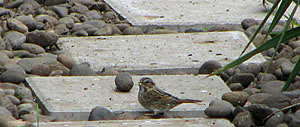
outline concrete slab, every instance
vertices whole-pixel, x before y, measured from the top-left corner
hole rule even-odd
[[[239,57],[239,55],[249,40],[243,32],[204,32],[202,33],[187,33],[175,34],[151,35],[114,36],[90,37],[85,38],[81,37],[77,38],[60,38],[58,43],[61,43],[64,50],[70,53],[77,63],[88,62],[91,64],[91,68],[95,70],[101,70],[102,67],[112,67],[118,70],[132,71],[132,72],[140,74],[155,74],[198,73],[198,69],[205,61],[212,60],[217,60],[223,65],[230,62]],[[265,61],[262,55],[257,55],[246,62],[250,63],[259,63]],[[255,48],[251,45],[248,51],[249,51]]]
[[[266,14],[266,12],[262,4],[262,0],[244,0],[240,1],[232,0],[103,0],[107,3],[117,12],[123,17],[128,20],[131,24],[135,26],[139,26],[147,30],[153,29],[156,26],[163,26],[168,29],[183,31],[187,29],[203,29],[216,24],[240,25],[241,21],[246,18],[253,18],[258,20],[262,20]],[[300,17],[300,13],[296,13],[296,17]],[[289,12],[293,9],[290,7]]]
[[[146,110],[138,102],[137,96],[138,92],[138,82],[141,78],[147,76],[133,76],[133,80],[135,84],[133,88],[130,92],[116,92],[114,80],[116,76],[97,76],[93,77],[87,76],[79,77],[73,76],[75,77],[29,77],[25,79],[34,92],[41,103],[45,113],[55,118],[59,121],[74,120],[88,120],[89,112],[96,106],[104,106],[119,115],[119,119],[146,119],[143,117]],[[181,104],[165,114],[165,118],[200,117],[205,117],[203,110],[207,108],[210,101],[217,99],[221,99],[222,95],[230,90],[220,77],[214,76],[215,77],[203,78],[207,75],[191,76],[193,75],[164,75],[156,76],[152,75],[146,77],[151,77],[158,87],[180,98],[199,99],[205,101],[198,104]]]
[[[78,122],[74,121],[70,122],[55,122],[43,123],[39,123],[39,126],[46,127],[159,127],[209,127],[234,127],[234,125],[230,123],[231,122],[225,119],[217,119],[197,118],[182,118],[180,119],[158,119],[138,120],[116,120],[96,121],[82,121]],[[35,122],[34,126],[37,127],[37,125]]]

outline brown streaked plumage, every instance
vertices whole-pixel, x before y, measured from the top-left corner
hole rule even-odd
[[[145,77],[140,79],[139,86],[138,100],[141,105],[145,108],[156,113],[162,113],[166,112],[175,107],[183,103],[192,103],[203,102],[200,100],[184,99],[180,99],[162,90],[157,87],[156,86],[152,79],[147,77]]]

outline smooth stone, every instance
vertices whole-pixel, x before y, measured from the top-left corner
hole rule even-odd
[[[284,76],[289,76],[293,70],[295,65],[295,64],[292,63],[292,62],[286,61],[288,62],[285,62],[280,65],[281,69],[282,72]]]
[[[59,54],[57,57],[57,61],[58,61],[68,68],[71,69],[73,66],[74,65],[76,64],[74,60],[70,55],[66,54]]]
[[[16,19],[17,19],[23,23],[23,24],[27,26],[29,31],[35,30],[36,29],[40,27],[41,23],[37,22],[33,17],[33,15],[29,14],[31,15],[21,15],[16,17]]]
[[[116,24],[116,26],[121,30],[119,31],[123,31],[127,28],[131,26],[130,25],[126,23],[121,23],[123,24]]]
[[[79,3],[74,3],[73,7],[69,9],[69,12],[72,13],[78,13],[83,14],[88,11],[89,11],[88,7]]]
[[[0,118],[3,116],[7,115],[12,116],[11,112],[4,107],[0,106]]]
[[[254,25],[258,25],[258,21],[252,18],[246,18],[248,19],[244,19],[241,23],[241,26],[245,29],[247,29],[252,26]]]
[[[29,32],[26,36],[27,40],[25,40],[29,43],[31,43],[39,45],[44,48],[54,46],[56,43],[58,39],[58,35],[57,34],[53,32],[49,32],[41,31],[35,30],[37,31]]]
[[[110,25],[112,29],[112,35],[122,35],[123,34],[120,30],[116,25]]]
[[[241,91],[238,91],[234,92],[228,92],[224,94],[223,93],[222,100],[224,100],[229,102],[234,106],[242,106],[247,102],[247,98],[249,97],[248,93]]]
[[[73,19],[71,18],[73,17],[62,17],[64,18],[60,18],[58,22],[60,24],[65,24],[67,28],[72,28],[73,27],[75,23]]]
[[[16,90],[15,91],[15,96],[21,100],[26,99],[33,99],[33,97],[30,89],[26,87],[22,86],[18,86]]]
[[[273,73],[279,68],[280,68],[280,65],[277,64],[273,61],[270,65],[270,63],[271,62],[267,61],[263,63],[262,64],[262,72],[270,73],[272,74]],[[266,70],[269,65],[269,70],[266,72]]]
[[[26,39],[26,36],[24,34],[17,31],[10,31],[6,33],[5,34],[3,38],[6,43],[7,44],[8,44],[14,49],[19,49],[21,45],[25,43]]]
[[[248,102],[250,102],[254,104],[265,104],[270,107],[273,108],[283,108],[289,105],[291,100],[289,97],[282,95],[278,94],[262,93],[257,93],[255,94],[254,94],[249,97],[248,98]]]
[[[261,92],[266,93],[274,94],[279,93],[280,93],[285,83],[284,81],[276,80],[272,81],[264,82],[260,84],[261,88]]]
[[[4,53],[0,52],[0,65],[2,66],[10,62],[11,61],[9,57]]]
[[[291,98],[291,99],[295,99],[299,97],[300,97],[300,89],[296,89],[291,91],[286,91],[282,92],[282,94]]]
[[[88,120],[90,121],[99,120],[112,120],[116,119],[116,116],[111,111],[104,107],[99,106],[97,106],[95,107],[91,110]]]
[[[256,88],[248,87],[249,88],[245,88],[243,91],[248,93],[250,95],[257,93],[260,93],[261,91],[261,90]]]
[[[293,50],[290,46],[286,45],[283,47],[283,50],[282,48],[280,52],[277,56],[277,58],[283,57],[288,58],[292,58],[293,56]]]
[[[252,81],[253,83],[255,76],[253,74],[249,73],[236,73],[236,74],[229,78],[227,82],[226,80],[226,84],[237,83],[241,83],[243,86],[245,88],[249,86]]]
[[[11,83],[5,82],[7,83],[0,83],[0,88],[3,89],[13,89],[13,90],[17,89],[18,85],[14,84],[15,83]]]
[[[122,72],[118,74],[115,79],[116,88],[118,91],[125,92],[129,92],[133,86],[134,85],[131,75],[127,72]]]
[[[265,118],[273,112],[273,110],[271,108],[264,104],[253,104],[249,105],[246,107],[245,108],[252,113],[253,116],[256,121],[256,123],[260,124],[264,123],[263,119]]]
[[[102,20],[103,18],[103,16],[99,14],[96,10],[90,10],[92,11],[88,11],[84,13],[86,16],[88,20]]]
[[[47,24],[48,22],[50,26],[54,26],[58,24],[58,20],[54,17],[46,14],[42,14],[38,15],[35,17],[36,21],[44,23],[46,20]]]
[[[222,67],[221,63],[217,62],[219,61],[213,60],[209,60],[211,61],[205,61],[207,62],[203,63],[203,66],[202,64],[199,70],[199,74],[209,74],[213,72]]]
[[[229,88],[233,91],[241,91],[245,88],[240,84],[242,83],[231,83],[229,86]]]
[[[275,127],[279,125],[284,119],[284,113],[283,112],[280,112],[276,113],[266,121],[265,126],[266,127]]]
[[[35,110],[33,105],[30,103],[24,103],[22,104],[21,104],[17,106],[18,112],[20,116],[27,114],[28,114],[33,110]]]
[[[23,43],[25,44],[21,45],[21,49],[25,50],[31,52],[29,53],[38,54],[45,53],[46,52],[45,49],[38,45],[29,43]]]
[[[291,127],[299,127],[300,123],[300,119],[297,119],[294,114],[289,114],[285,115],[285,119],[284,117],[285,121],[289,122],[288,123],[288,126]]]
[[[44,64],[37,64],[39,65],[34,65],[31,70],[31,74],[39,75],[42,76],[48,76],[51,72],[50,67],[48,65]]]
[[[118,17],[116,13],[112,11],[108,11],[104,13],[103,17],[105,22],[112,23],[119,23],[119,21],[117,17]]]
[[[34,123],[38,122],[37,120],[37,116],[36,113],[31,113],[23,115],[22,114],[21,118],[26,121],[33,123]],[[39,123],[40,122],[49,122],[53,121],[53,118],[52,118],[48,116],[39,114]]]
[[[257,76],[257,80],[260,81],[270,81],[277,80],[276,76],[272,74],[268,73],[259,73]]]
[[[69,33],[69,30],[65,24],[58,24],[58,25],[54,27],[54,32],[59,35],[65,35]]]
[[[94,72],[96,71],[94,71],[90,68],[89,64],[85,63],[80,63],[82,64],[77,64],[73,65],[72,69],[71,69],[69,74],[71,75],[69,76],[93,76],[98,75]]]
[[[220,24],[216,24],[218,25],[213,25],[212,27],[208,28],[207,32],[208,30],[208,32],[219,31],[229,31],[230,29],[228,25]]]
[[[212,101],[209,105],[209,107],[205,109],[204,113],[208,116],[214,118],[228,118],[230,117],[232,112],[233,106],[232,104],[226,101],[216,100]]]
[[[288,45],[294,49],[297,49],[295,48],[300,47],[300,40],[295,40],[297,41],[289,41]]]
[[[43,4],[47,6],[55,5],[62,4],[67,2],[67,0],[45,0]]]
[[[19,15],[23,15],[34,14],[35,12],[35,11],[32,5],[28,3],[24,3],[22,4],[17,8],[17,12]]]
[[[24,50],[14,50],[13,52],[15,57],[24,58],[31,58],[36,57],[36,55],[29,52],[30,51]]]
[[[88,32],[87,32],[84,30],[81,30],[77,31],[71,34],[74,36],[88,36],[89,35]]]
[[[14,95],[15,94],[15,90],[13,89],[3,89],[3,91],[6,95]],[[0,89],[2,89],[1,87],[0,85]]]
[[[66,7],[56,6],[51,6],[53,7],[49,7],[49,9],[55,12],[60,18],[64,17],[68,15],[68,9]]]
[[[95,32],[93,35],[98,36],[105,36],[112,35],[113,31],[111,26],[109,25],[108,25],[104,26],[104,27],[99,29],[96,31]]]
[[[13,121],[17,120],[12,116],[10,115],[2,115],[4,116],[0,116],[0,126],[3,127],[13,127],[15,126],[11,126],[10,122]]]
[[[232,123],[237,127],[254,127],[255,125],[254,120],[250,112],[249,111],[245,111],[240,113],[233,119]]]
[[[256,77],[262,70],[262,68],[260,64],[254,63],[249,63],[247,66],[247,72],[255,75]]]
[[[22,33],[28,32],[28,29],[26,25],[25,25],[20,21],[14,18],[9,18],[7,21],[7,27],[11,30],[15,30]]]
[[[2,37],[0,37],[0,50],[5,50],[6,48],[6,44]],[[1,36],[1,31],[0,34]],[[1,26],[0,28],[1,30]]]
[[[13,95],[7,95],[7,96],[11,101],[14,105],[19,105],[21,103],[20,99],[19,99]]]
[[[9,70],[8,70],[2,73],[2,75],[0,75],[0,81],[4,82],[8,82],[17,84],[23,82],[25,79],[25,72],[23,71],[18,70],[20,69],[11,69]]]

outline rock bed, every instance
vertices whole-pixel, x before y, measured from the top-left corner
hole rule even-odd
[[[59,44],[56,43],[59,37],[70,36],[85,36],[118,35],[155,34],[174,33],[178,33],[175,31],[158,28],[152,31],[144,31],[140,28],[131,26],[101,0],[8,0],[0,1],[0,83],[0,126],[13,126],[29,124],[36,121],[36,107],[35,98],[30,89],[26,87],[24,80],[26,76],[53,76],[62,75],[66,76],[79,75],[98,75],[102,72],[96,72],[90,68],[88,63],[75,64],[74,60],[70,56],[59,49]],[[280,124],[282,126],[296,126],[300,124],[300,114],[299,105],[284,111],[278,110],[282,108],[300,102],[300,79],[298,75],[294,82],[285,93],[280,91],[299,57],[300,51],[300,40],[291,40],[291,41],[281,45],[279,53],[273,49],[263,52],[266,58],[270,58],[276,52],[277,58],[271,65],[269,72],[265,74],[263,73],[268,63],[241,65],[225,72],[220,75],[233,92],[230,92],[223,95],[222,100],[212,102],[209,108],[204,111],[209,117],[228,118],[237,126],[276,126]],[[251,36],[258,26],[258,22],[252,19],[245,19],[240,26],[229,27],[225,25],[217,25],[204,30],[189,29],[184,32],[221,31],[235,30],[242,31]],[[209,61],[200,68],[200,73],[207,73],[221,66],[214,61]],[[254,45],[260,45],[260,40],[262,40],[267,27],[265,27],[254,41]],[[47,116],[41,115],[40,120],[46,122],[55,120]],[[280,111],[275,114],[268,119],[264,119],[273,111]],[[282,30],[284,28],[280,25],[275,28],[274,32]]]

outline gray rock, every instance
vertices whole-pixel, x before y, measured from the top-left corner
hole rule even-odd
[[[259,73],[257,76],[257,80],[260,81],[270,81],[277,80],[276,76],[272,74],[268,73]]]
[[[286,44],[277,56],[277,58],[284,57],[288,58],[292,58],[293,56],[293,49],[289,46],[287,45]]]
[[[104,107],[98,106],[97,106],[93,108],[90,113],[88,121],[89,119],[89,121],[102,120],[115,120],[116,118],[115,114],[111,112],[111,111]]]
[[[293,50],[294,51],[294,55],[300,55],[300,47],[298,47]]]
[[[104,26],[105,27],[99,29],[96,31],[95,31],[93,35],[98,36],[105,36],[112,35],[113,32],[112,29],[111,25],[108,25]]]
[[[86,16],[82,14],[76,13],[70,13],[69,16],[73,18],[71,19],[73,19],[75,23],[79,23],[84,22],[88,20]]]
[[[230,102],[232,105],[237,106],[242,106],[247,102],[247,98],[249,97],[248,93],[241,91],[236,91],[234,92],[228,92],[224,94],[223,93],[222,100],[224,100]]]
[[[274,33],[281,33],[283,31],[284,27],[280,25],[276,25],[272,31]],[[270,25],[266,24],[268,25],[264,25],[264,27],[263,27],[261,32],[263,33],[261,34],[266,34],[268,31]]]
[[[123,31],[123,35],[137,35],[144,34],[143,30],[141,28],[135,27],[128,27]]]
[[[246,18],[248,19],[244,19],[241,23],[242,27],[246,30],[247,29],[251,26],[256,25],[258,25],[258,21],[254,20],[256,19],[250,18]]]
[[[133,86],[134,85],[131,75],[127,72],[122,72],[116,76],[115,80],[116,88],[118,91],[125,92],[129,92]]]
[[[254,127],[255,125],[254,120],[250,112],[249,111],[245,111],[240,113],[233,119],[232,123],[237,127]]]
[[[25,44],[21,45],[21,49],[25,50],[31,52],[29,53],[38,54],[45,53],[46,52],[45,49],[38,45],[29,43],[23,43]]]
[[[106,24],[104,21],[100,20],[90,20],[83,23],[84,24],[89,24],[95,27],[100,28],[102,28],[107,25]]]
[[[39,75],[42,76],[48,76],[51,72],[50,67],[48,65],[44,64],[37,64],[39,65],[34,65],[31,70],[31,74]]]
[[[229,31],[230,29],[228,25],[222,24],[218,24],[216,25],[211,26],[213,27],[208,28],[209,33],[210,32],[217,31]]]
[[[25,16],[27,15],[21,15],[16,17],[16,19],[17,19],[23,23],[25,25],[26,25],[29,30],[30,31],[34,30],[40,27],[39,25],[41,24],[39,23],[35,20],[31,14],[29,15]]]
[[[90,29],[94,29],[94,28],[98,29],[98,28],[90,24],[84,23],[82,24],[76,24],[78,25],[75,24],[71,31],[73,33],[81,30],[85,30],[86,31]]]
[[[7,95],[14,95],[15,94],[15,90],[13,89],[4,89],[3,92]],[[0,85],[0,89],[3,89],[1,87]]]
[[[250,37],[254,34],[258,27],[258,25],[253,25],[249,27],[248,27],[245,32],[248,37]]]
[[[299,119],[300,119],[300,110],[298,110],[294,113],[296,118]]]
[[[35,11],[32,5],[28,3],[24,3],[22,4],[18,7],[17,11],[19,15],[23,15],[34,14],[35,12]]]
[[[93,10],[85,12],[85,14],[88,20],[102,20],[103,18],[103,16],[99,14],[100,13],[95,10]]]
[[[34,111],[34,106],[30,103],[24,103],[22,104],[21,104],[17,106],[18,112],[20,116],[27,114],[29,114],[33,109]]]
[[[4,40],[3,40],[1,36],[0,35],[0,50],[2,50],[6,49],[6,44]],[[1,35],[1,31],[0,34]],[[0,28],[1,28],[1,27],[0,26]]]
[[[291,99],[295,99],[299,97],[300,97],[300,89],[296,89],[291,91],[286,91],[282,92],[282,94],[291,98]]]
[[[66,54],[59,54],[57,57],[57,61],[58,61],[68,68],[71,69],[74,64],[76,64],[74,60],[70,55]]]
[[[247,72],[249,73],[251,73],[256,76],[259,74],[260,71],[261,73],[262,69],[261,65],[254,63],[249,63],[247,66]]]
[[[21,100],[24,99],[33,99],[33,97],[30,89],[26,87],[22,86],[18,86],[16,90],[15,91],[15,96]]]
[[[241,91],[245,88],[239,83],[231,83],[229,86],[229,88],[233,91]]]
[[[18,85],[11,83],[5,82],[7,83],[0,83],[0,88],[3,89],[11,89],[15,90],[18,86]]]
[[[252,104],[248,106],[247,105],[246,109],[251,112],[253,116],[256,121],[257,124],[262,124],[264,123],[263,119],[265,118],[273,112],[273,110],[269,107],[267,105],[261,104]]]
[[[56,60],[58,56],[51,54],[46,53],[44,54],[40,57],[32,58],[25,58],[19,61],[18,64],[19,65],[23,68],[26,72],[31,73],[32,68],[34,65],[45,64],[49,66],[51,71],[56,70],[63,70],[64,74],[64,75],[68,75],[69,73],[69,69],[67,68]]]
[[[10,125],[12,124],[9,122],[17,120],[13,117],[14,116],[9,115],[4,115],[0,117],[0,126],[3,127],[14,127]]]
[[[69,33],[69,30],[65,24],[57,24],[59,25],[55,26],[54,31],[56,34],[61,35],[65,35]]]
[[[221,71],[220,76],[222,79],[222,80],[226,82],[226,80],[227,82],[230,77],[227,73],[223,72],[222,72]]]
[[[29,52],[30,51],[24,50],[17,50],[13,51],[15,57],[22,58],[29,58],[36,57],[36,55]]]
[[[105,22],[112,23],[118,23],[119,21],[117,16],[115,12],[111,11],[108,11],[104,13],[103,17]]]
[[[297,119],[294,114],[289,114],[285,115],[285,119],[284,117],[285,121],[289,122],[288,123],[288,126],[291,127],[299,127],[300,123],[300,119]]]
[[[68,9],[66,7],[58,6],[53,6],[49,8],[51,10],[57,14],[60,18],[65,17],[68,15]]]
[[[248,98],[248,102],[250,102],[254,104],[265,104],[270,107],[273,108],[281,108],[285,107],[289,105],[291,100],[289,97],[282,95],[278,94],[262,93],[256,93],[258,94],[254,94],[249,97]]]
[[[284,76],[289,76],[293,70],[295,65],[295,64],[292,63],[288,61],[285,62],[280,65],[281,69],[282,72]]]
[[[81,30],[77,31],[71,34],[74,36],[88,36],[89,34],[84,30]]]
[[[199,74],[209,74],[213,72],[222,67],[222,66],[218,61],[212,60],[208,60],[210,61],[206,61],[203,65],[202,64],[199,70]]]
[[[262,64],[262,68],[263,70],[261,71],[268,73],[272,73],[271,74],[275,72],[279,67],[280,69],[280,65],[277,65],[274,61],[270,64],[271,63],[268,61],[263,63]],[[266,70],[268,66],[270,67],[268,68],[270,69],[266,72]],[[268,65],[271,64],[269,65],[271,66]]]
[[[6,33],[3,38],[6,44],[9,44],[13,49],[17,49],[20,48],[21,45],[25,43],[26,39],[26,36],[22,33],[15,31],[10,31]]]
[[[0,65],[2,66],[10,62],[11,61],[8,56],[4,53],[0,52]]]
[[[60,24],[65,24],[67,28],[72,28],[73,27],[75,23],[73,19],[71,18],[73,17],[62,17],[64,18],[60,18],[58,22]]]
[[[7,96],[11,101],[14,105],[19,105],[21,102],[18,98],[12,95],[7,95]]]
[[[49,15],[43,14],[41,14],[35,17],[36,21],[43,23],[46,23],[50,25],[50,28],[52,25],[52,27],[58,24],[58,20],[54,17]]]
[[[116,26],[121,30],[119,31],[123,31],[127,28],[131,26],[130,25],[126,23],[121,23],[123,24],[116,24]]]
[[[14,18],[10,18],[6,21],[8,21],[7,24],[7,25],[10,30],[14,30],[22,33],[28,32],[28,29],[26,25],[25,25],[20,21]]]
[[[247,111],[244,107],[238,106],[236,106],[233,111],[232,113],[234,118],[235,117],[240,113],[246,111]]]
[[[233,105],[228,102],[224,101],[217,100],[213,101],[209,104],[209,107],[205,109],[204,113],[208,116],[214,118],[229,118],[231,115],[233,107]]]
[[[0,107],[0,118],[5,115],[13,116],[12,115],[10,111],[9,111],[5,108],[1,106]]]
[[[78,13],[83,14],[88,11],[89,11],[88,7],[79,3],[74,3],[72,8],[69,9],[69,12],[72,13]]]
[[[273,94],[280,93],[285,83],[284,81],[276,80],[272,81],[264,82],[260,84],[261,87],[261,91],[264,93],[269,93]]]
[[[284,113],[283,112],[279,112],[275,114],[266,121],[265,126],[266,127],[275,127],[279,125],[284,119]]]
[[[34,31],[29,33],[26,35],[27,40],[25,40],[29,43],[31,43],[39,45],[44,48],[50,47],[48,48],[52,49],[50,48],[55,45],[58,39],[58,35],[57,34],[53,32],[38,31]]]
[[[70,71],[70,76],[93,76],[98,75],[90,68],[89,64],[85,63],[80,63],[82,64],[77,64],[73,65],[72,69]]]
[[[23,82],[25,79],[25,73],[24,71],[20,71],[20,69],[10,69],[2,73],[2,75],[0,75],[0,81],[4,82],[8,82],[17,84]]]
[[[62,4],[67,2],[67,0],[44,0],[44,5],[48,6],[55,5]]]
[[[299,59],[300,55],[297,55],[295,56],[291,59],[292,64],[293,63],[297,63],[297,62]]]
[[[255,76],[253,74],[249,73],[236,73],[236,74],[229,78],[228,81],[226,81],[227,84],[236,83],[240,83],[242,84],[244,88],[248,87],[252,81],[254,81]]]

